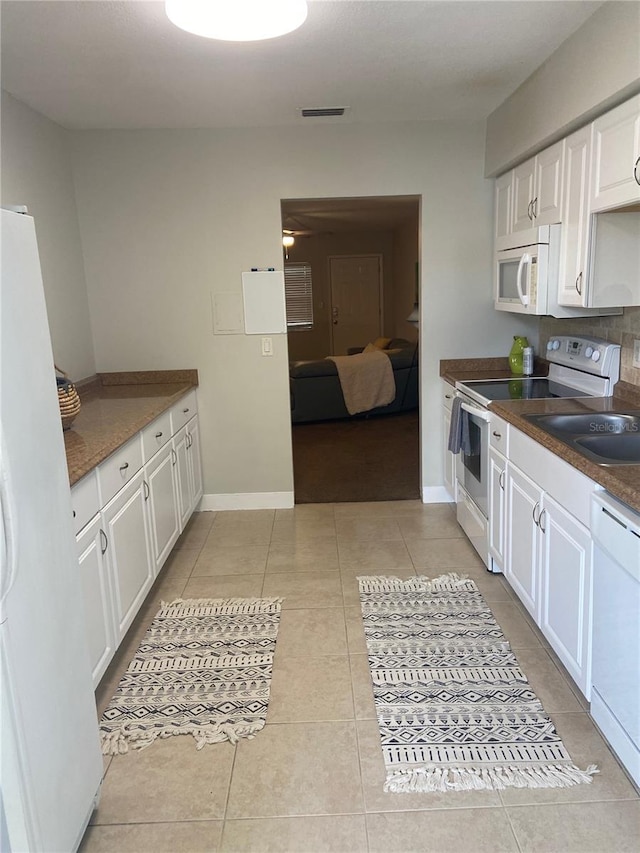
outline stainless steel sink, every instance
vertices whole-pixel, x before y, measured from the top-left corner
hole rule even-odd
[[[576,438],[573,443],[577,447],[598,458],[601,464],[640,464],[640,433],[634,433],[593,435]]]
[[[611,435],[640,433],[640,412],[622,413],[607,412],[586,414],[582,413],[556,414],[524,415],[524,417],[543,429],[550,432],[574,435]]]
[[[540,428],[556,437],[597,464],[602,465],[640,464],[640,411],[623,413],[617,412],[524,415],[525,418]]]

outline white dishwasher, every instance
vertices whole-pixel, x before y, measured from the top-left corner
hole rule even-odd
[[[607,739],[636,784],[640,785],[640,515],[603,491],[592,497],[592,521],[591,530],[594,542],[593,637],[592,650],[592,691],[591,716]]]

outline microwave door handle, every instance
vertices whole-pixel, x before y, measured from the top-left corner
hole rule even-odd
[[[465,411],[483,421],[487,423],[491,421],[491,413],[486,410],[480,408],[463,402],[461,404],[461,408]]]
[[[522,287],[522,273],[525,266],[531,264],[531,256],[526,252],[521,255],[518,267],[516,278],[516,284],[519,298],[523,306],[527,306],[529,303],[529,298],[528,294],[525,294]]]

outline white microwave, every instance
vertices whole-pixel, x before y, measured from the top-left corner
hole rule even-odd
[[[497,310],[534,315],[552,314],[550,302],[557,304],[557,295],[559,268],[560,234],[560,225],[545,226],[511,235],[512,245],[495,252],[494,286],[495,298],[495,306]]]

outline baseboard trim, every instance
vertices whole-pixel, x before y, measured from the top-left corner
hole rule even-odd
[[[437,487],[422,487],[422,502],[426,504],[435,503],[449,503],[453,502],[453,498],[444,486]]]
[[[200,511],[250,510],[261,509],[267,509],[294,508],[294,492],[261,492],[259,493],[212,494],[204,494],[201,500]]]

